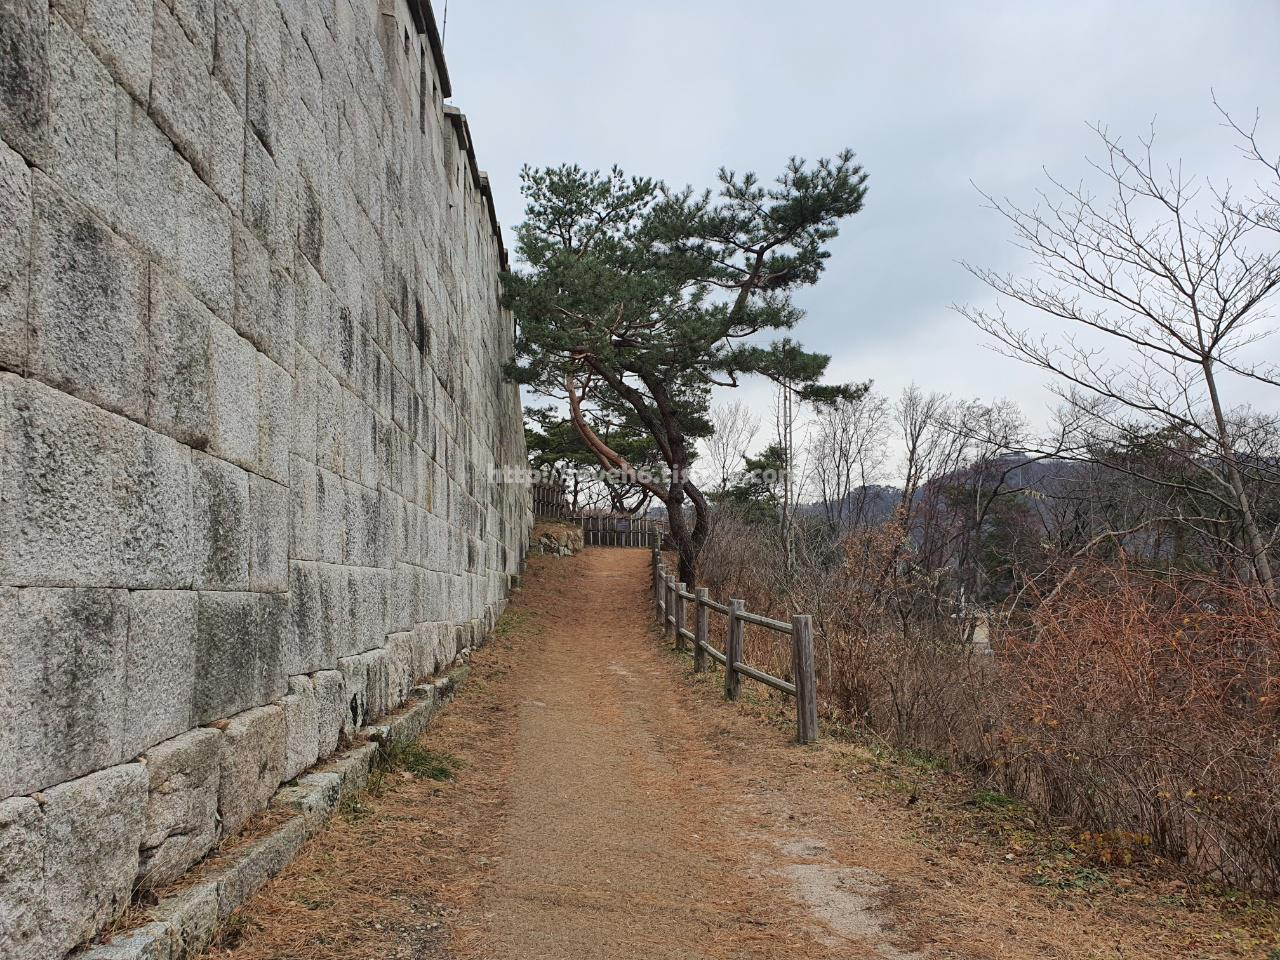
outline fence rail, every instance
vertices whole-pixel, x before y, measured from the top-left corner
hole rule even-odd
[[[584,545],[589,546],[661,548],[662,538],[667,534],[667,521],[658,518],[605,515],[582,514],[571,517],[570,521],[580,524],[583,532]]]
[[[676,648],[683,651],[690,643],[696,672],[706,671],[708,657],[725,667],[724,688],[726,698],[738,698],[742,676],[794,697],[796,703],[798,743],[814,743],[818,735],[812,618],[803,614],[794,615],[789,623],[745,611],[745,601],[732,598],[726,605],[712,601],[706,587],[690,589],[684,582],[678,582],[667,568],[659,549],[655,545],[652,556],[653,588],[658,621],[668,636],[673,636]],[[792,682],[775,677],[744,662],[742,653],[745,626],[749,624],[787,635],[792,639]],[[710,641],[709,617],[712,612],[727,616],[726,648],[722,653]],[[692,605],[693,629],[688,628],[687,608]]]

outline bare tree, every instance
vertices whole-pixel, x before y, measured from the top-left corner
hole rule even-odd
[[[1009,221],[1018,245],[1032,257],[1034,275],[1024,278],[966,265],[999,295],[1069,327],[1060,339],[1038,336],[1008,320],[1002,303],[991,309],[961,305],[957,311],[999,342],[1008,355],[1054,374],[1071,419],[1077,424],[1076,453],[1148,443],[1153,436],[1178,439],[1170,445],[1185,467],[1175,475],[1143,477],[1149,481],[1176,485],[1220,504],[1238,519],[1241,571],[1275,599],[1276,587],[1270,555],[1276,531],[1262,529],[1248,490],[1275,467],[1258,463],[1241,449],[1240,425],[1249,415],[1231,407],[1226,391],[1244,379],[1280,386],[1280,369],[1250,359],[1251,350],[1269,335],[1270,306],[1280,282],[1280,235],[1266,226],[1276,207],[1264,192],[1242,199],[1154,161],[1151,135],[1133,153],[1102,127],[1095,127],[1106,156],[1090,165],[1104,185],[1102,194],[1050,178],[1038,205],[1030,209],[984,194],[991,207]]]
[[[711,473],[708,484],[721,495],[727,490],[735,476],[741,471],[747,450],[759,430],[760,420],[744,403],[736,400],[730,403],[714,405],[710,410],[709,417],[713,432],[703,440],[705,460]]]
[[[839,533],[868,523],[871,487],[884,479],[883,470],[888,457],[887,447],[890,428],[888,402],[883,395],[869,391],[854,400],[846,400],[818,410],[809,452],[814,484],[829,525]]]

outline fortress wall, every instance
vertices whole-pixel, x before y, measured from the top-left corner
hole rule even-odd
[[[512,318],[498,304],[503,243],[463,116],[443,103],[451,90],[428,4],[402,0],[9,0],[0,6],[0,955],[14,959],[60,957],[124,911],[134,888],[170,882],[264,807],[278,787],[325,756],[492,626],[525,547],[530,517],[527,488],[490,482],[489,468],[526,462],[518,391],[500,373],[512,347]]]

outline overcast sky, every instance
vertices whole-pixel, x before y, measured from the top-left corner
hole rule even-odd
[[[1262,111],[1264,140],[1280,153],[1280,3],[1144,2],[879,3],[688,0],[681,2],[555,2],[450,0],[444,44],[457,104],[469,117],[481,166],[490,173],[500,218],[507,230],[520,219],[519,168],[571,162],[653,176],[674,184],[712,185],[720,165],[772,176],[792,153],[813,159],[850,146],[871,176],[865,209],[845,223],[821,283],[798,298],[809,314],[796,333],[807,346],[832,354],[832,380],[868,380],[892,395],[910,382],[968,397],[1012,397],[1038,418],[1049,401],[1041,374],[992,353],[949,304],[994,302],[956,261],[1013,269],[1023,260],[1000,221],[983,206],[970,181],[990,192],[1028,201],[1044,173],[1075,181],[1087,172],[1084,155],[1098,153],[1089,121],[1134,138],[1155,119],[1158,152],[1214,179],[1250,180],[1210,102],[1210,88],[1235,112]],[[769,390],[738,391],[745,399],[766,404]]]

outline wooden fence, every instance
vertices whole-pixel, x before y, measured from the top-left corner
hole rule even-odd
[[[737,699],[743,676],[795,698],[797,717],[797,741],[802,744],[814,743],[818,734],[812,619],[810,615],[793,615],[790,624],[746,611],[744,601],[732,598],[726,605],[712,601],[705,586],[689,591],[685,583],[677,582],[668,570],[659,550],[654,548],[652,561],[653,585],[658,620],[667,635],[674,636],[676,648],[683,651],[687,643],[692,645],[695,672],[705,671],[708,656],[724,667],[724,690],[726,698]],[[743,663],[743,635],[748,624],[791,636],[793,684]],[[712,612],[727,617],[726,650],[720,652],[710,641],[709,619]],[[692,605],[693,630],[686,628],[686,613]]]
[[[531,497],[533,514],[536,519],[565,519],[569,511],[565,482],[560,477],[552,477],[548,479],[537,481],[531,484]]]
[[[570,519],[579,524],[583,530],[584,545],[589,546],[660,548],[667,531],[667,521],[659,518],[583,514]]]

